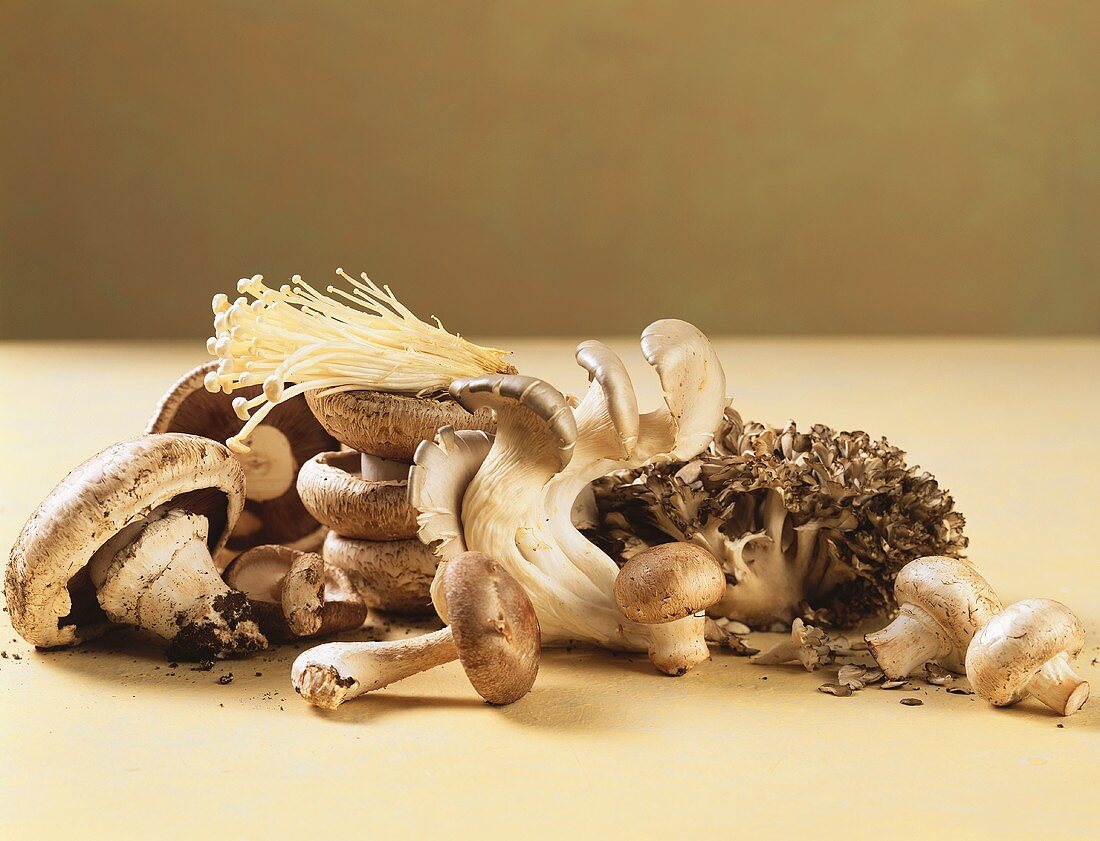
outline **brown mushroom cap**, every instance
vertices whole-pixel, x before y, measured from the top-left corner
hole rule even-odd
[[[351,539],[331,531],[324,542],[323,554],[326,566],[336,567],[346,573],[352,584],[369,608],[390,612],[409,614],[427,614],[432,612],[430,589],[439,562],[432,550],[418,540],[372,541]]]
[[[371,481],[361,478],[361,457],[359,453],[346,451],[319,453],[303,465],[297,479],[297,489],[305,507],[318,521],[344,537],[380,541],[415,538],[417,532],[416,510],[407,501],[408,478],[383,481]]]
[[[204,516],[208,521],[208,546],[212,554],[224,545],[244,506],[244,476],[242,468],[222,443],[192,435],[170,433],[141,436],[115,444],[80,465],[56,486],[26,522],[12,550],[5,575],[5,592],[12,625],[28,641],[39,647],[70,645],[96,636],[108,626],[86,568],[96,552],[112,541],[105,551],[123,548],[111,539],[128,527],[138,526],[156,507],[165,506]]]
[[[1076,656],[1084,646],[1085,638],[1083,626],[1070,609],[1060,602],[1046,599],[1026,599],[1010,605],[989,620],[975,635],[967,651],[965,662],[967,676],[978,695],[994,705],[1003,706],[1014,704],[1027,694],[1026,687],[1044,665],[1059,655]],[[1087,699],[1089,689],[1086,682],[1082,693]],[[1073,709],[1080,708],[1083,698]]]
[[[471,429],[493,432],[496,426],[490,410],[481,410],[471,414],[455,401],[445,397],[436,398],[360,390],[321,395],[318,391],[305,392],[307,403],[319,421],[335,438],[356,451],[385,458],[411,462],[417,446],[424,440],[431,440],[440,427],[451,426],[457,430]]]
[[[318,452],[337,449],[337,441],[317,422],[303,396],[299,395],[274,407],[250,438],[251,452],[236,457],[246,472],[245,509],[227,544],[230,550],[238,552],[256,545],[299,543],[320,528],[299,499],[295,484],[298,468]],[[182,432],[223,441],[239,432],[242,422],[233,410],[233,401],[239,397],[250,399],[262,393],[262,385],[234,389],[232,394],[207,392],[203,378],[219,364],[215,361],[199,366],[183,375],[162,398],[146,428],[149,433]]]
[[[360,627],[366,619],[367,608],[347,577],[341,570],[326,566],[321,556],[315,553],[301,552],[279,545],[265,545],[250,549],[238,556],[226,569],[224,579],[229,586],[244,593],[252,606],[262,631],[269,637],[283,641],[303,637],[338,633]]]
[[[461,663],[472,685],[487,702],[499,705],[512,703],[525,695],[531,688],[537,676],[541,655],[541,640],[538,620],[530,600],[521,586],[500,565],[481,552],[465,552],[450,560],[444,570],[442,583],[449,608],[450,626]]]
[[[658,545],[637,553],[619,571],[615,584],[615,600],[624,616],[641,624],[663,624],[679,620],[708,608],[723,596],[726,585],[725,576],[713,555],[695,544],[679,542]]]

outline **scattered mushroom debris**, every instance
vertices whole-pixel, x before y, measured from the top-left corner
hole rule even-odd
[[[900,704],[907,706],[918,706],[923,705],[923,701],[920,699],[911,697],[907,697],[900,700]]]

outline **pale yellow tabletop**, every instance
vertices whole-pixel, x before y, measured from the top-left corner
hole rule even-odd
[[[897,693],[871,688],[842,699],[814,691],[833,675],[790,667],[763,668],[721,653],[683,678],[661,677],[644,659],[596,652],[548,653],[533,693],[509,708],[480,704],[457,663],[436,669],[325,714],[298,700],[288,682],[293,646],[203,672],[170,667],[154,647],[123,631],[77,651],[37,653],[15,636],[5,615],[0,627],[0,825],[0,839],[141,838],[662,837],[730,838],[1100,837],[1100,698],[1073,718],[1059,719],[1032,701],[1007,711],[918,683],[922,706],[903,706]],[[772,341],[721,341],[731,392],[744,416],[782,423],[787,417],[887,435],[950,487],[967,518],[972,557],[1007,602],[1032,595],[1065,601],[1084,619],[1090,636],[1079,669],[1100,690],[1100,557],[1096,537],[1100,505],[1100,344],[1094,341]],[[26,516],[66,471],[108,444],[138,432],[165,385],[205,355],[194,345],[0,345],[0,543],[9,546]],[[574,392],[583,389],[583,373],[572,364],[571,342],[500,342],[516,349],[518,367]],[[654,386],[632,342],[622,342],[645,405],[656,397]]]

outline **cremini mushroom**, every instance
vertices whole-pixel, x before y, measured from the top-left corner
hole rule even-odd
[[[306,399],[315,416],[334,437],[358,452],[388,460],[411,462],[416,449],[422,440],[430,440],[442,426],[491,432],[495,429],[492,413],[485,409],[470,413],[457,402],[446,396],[438,398],[364,390],[329,392],[321,391],[306,392]]]
[[[333,710],[345,701],[458,658],[475,690],[490,704],[501,705],[517,701],[530,690],[537,675],[540,659],[540,633],[533,606],[521,586],[499,565],[483,554],[468,551],[450,560],[442,575],[442,586],[446,593],[449,627],[427,635],[391,642],[329,643],[305,651],[294,661],[291,678],[296,691],[311,704]]]
[[[682,675],[710,656],[705,637],[705,610],[719,600],[725,591],[725,578],[715,558],[703,548],[691,543],[666,543],[640,552],[622,567],[615,582],[614,593],[619,610],[630,620],[650,627],[649,657],[658,670],[673,676]]]
[[[1068,661],[1083,649],[1085,638],[1082,624],[1065,604],[1047,599],[1027,599],[1010,605],[991,619],[975,634],[966,654],[966,674],[975,692],[994,706],[1009,706],[1031,695],[1064,717],[1076,713],[1088,699],[1090,691],[1089,683],[1075,673]]]
[[[429,614],[432,610],[430,587],[439,561],[431,550],[417,539],[384,541],[356,540],[330,531],[324,543],[323,554],[326,565],[343,571],[369,608],[390,612],[409,614]]]
[[[251,604],[261,629],[269,638],[281,641],[310,636],[324,636],[357,629],[362,626],[367,616],[367,607],[343,571],[325,565],[321,555],[275,545],[266,545],[251,548],[240,555],[227,567],[223,577],[229,586],[244,593]]]
[[[25,639],[41,648],[69,645],[99,634],[109,621],[141,627],[171,641],[169,658],[199,660],[242,655],[267,647],[245,597],[224,584],[211,556],[225,543],[244,505],[244,474],[240,465],[220,442],[192,435],[171,433],[144,435],[113,445],[75,469],[54,488],[25,524],[13,548],[6,572],[5,589],[12,624]]]
[[[1000,600],[991,587],[968,562],[954,558],[933,556],[916,559],[902,567],[895,581],[894,592],[899,608],[897,617],[883,629],[865,636],[865,640],[878,665],[890,680],[903,679],[926,662],[933,661],[956,673],[962,673],[968,645],[976,632],[1001,610]]]
[[[408,466],[346,451],[320,453],[305,463],[298,475],[297,484],[298,493],[310,514],[327,527],[345,538],[378,541],[406,540],[415,538],[417,533],[416,511],[406,499]],[[382,476],[395,478],[375,478]]]
[[[227,542],[227,550],[231,555],[256,545],[281,544],[306,549],[318,549],[324,537],[324,531],[303,505],[295,487],[295,480],[301,466],[319,452],[337,449],[338,445],[313,416],[303,396],[299,395],[277,405],[252,432],[250,451],[235,456],[245,470],[245,507]],[[217,378],[218,361],[199,366],[186,373],[166,392],[147,424],[146,433],[181,432],[223,441],[235,434],[246,416],[243,407],[248,401],[262,395],[262,385],[240,387],[231,395],[224,392],[209,392],[204,386],[206,379]]]

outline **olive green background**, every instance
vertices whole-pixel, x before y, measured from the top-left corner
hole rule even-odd
[[[408,306],[466,334],[633,334],[653,318],[680,315],[716,334],[1096,334],[1100,328],[1100,8],[1096,2],[552,2],[18,2],[0,0],[0,337],[204,337],[210,330],[209,297],[255,271],[278,281],[297,271],[323,285],[338,265],[389,284]]]

